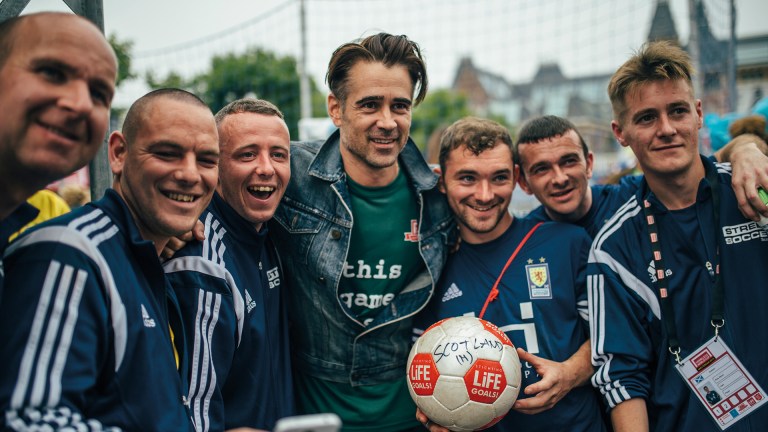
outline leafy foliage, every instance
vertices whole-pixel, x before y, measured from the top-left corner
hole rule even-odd
[[[438,89],[430,92],[421,104],[414,109],[410,136],[422,150],[430,162],[435,161],[439,140],[439,136],[445,128],[455,121],[471,114],[466,97],[450,90],[444,89]]]
[[[133,46],[133,41],[129,40],[125,40],[121,41],[116,34],[113,34],[108,37],[108,41],[115,52],[118,62],[118,74],[116,84],[119,86],[124,80],[137,77],[131,67],[132,66],[131,59],[131,54]]]
[[[284,114],[292,137],[298,139],[298,121],[300,117],[300,84],[296,59],[290,56],[281,57],[274,53],[260,48],[254,48],[240,54],[230,53],[213,57],[210,68],[207,72],[186,80],[174,71],[166,77],[158,80],[152,73],[146,75],[147,84],[153,88],[173,86],[187,89],[197,94],[216,112],[228,103],[239,98],[250,96],[268,100],[278,106]],[[325,111],[324,99],[314,82],[310,80],[313,115],[323,116]]]

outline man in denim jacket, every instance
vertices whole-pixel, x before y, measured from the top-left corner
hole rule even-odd
[[[409,136],[412,106],[422,101],[427,91],[427,73],[418,45],[405,37],[382,33],[339,47],[332,56],[326,78],[331,91],[327,99],[328,112],[338,130],[323,143],[293,143],[291,151],[292,179],[274,218],[272,232],[287,274],[297,403],[301,413],[335,412],[342,418],[345,431],[378,430],[408,430],[420,426],[413,417],[415,409],[406,389],[405,365],[411,338],[412,317],[427,304],[446,259],[448,240],[454,226],[447,204],[436,187],[437,177],[429,168]]]

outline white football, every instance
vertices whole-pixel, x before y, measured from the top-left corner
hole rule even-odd
[[[504,417],[517,399],[521,381],[521,366],[515,348],[505,333],[489,322],[475,317],[462,316],[442,320],[432,325],[417,339],[410,352],[407,365],[408,391],[418,407],[433,421],[453,431],[468,431],[484,429],[493,425]]]

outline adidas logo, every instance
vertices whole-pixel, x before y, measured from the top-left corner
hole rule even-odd
[[[249,290],[245,290],[245,301],[247,309],[247,313],[249,313],[256,307],[256,303],[252,298],[248,291]]]
[[[655,264],[654,260],[651,260],[647,269],[650,278],[652,282],[652,283],[656,283],[658,279],[657,274],[657,272],[655,268]],[[671,276],[672,275],[672,271],[671,270],[667,268],[664,273],[667,278]]]
[[[446,302],[450,300],[454,299],[463,295],[463,292],[459,289],[455,283],[452,283],[444,294],[442,298],[442,302]]]
[[[149,315],[147,310],[143,304],[141,304],[141,309],[144,326],[150,328],[154,328],[156,325],[155,321]]]

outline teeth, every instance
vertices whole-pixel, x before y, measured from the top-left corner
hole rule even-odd
[[[275,188],[270,186],[259,186],[257,187],[251,187],[247,188],[251,191],[256,192],[271,192],[275,190]]]
[[[381,144],[388,144],[393,142],[395,140],[389,139],[372,139],[373,142]]]
[[[177,193],[170,193],[166,195],[171,199],[176,201],[187,202],[193,202],[196,198],[192,195],[183,194]]]

